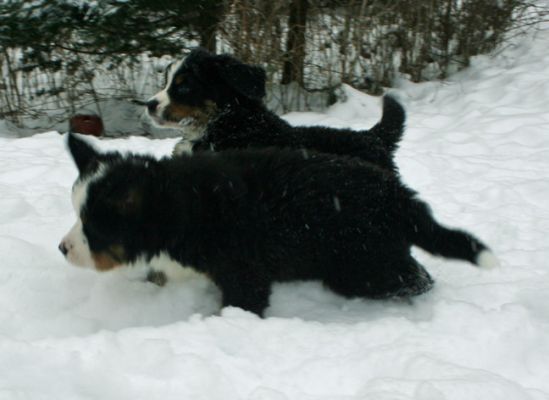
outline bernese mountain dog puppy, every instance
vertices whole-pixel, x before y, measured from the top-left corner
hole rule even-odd
[[[262,99],[265,95],[265,71],[260,67],[245,64],[230,55],[214,55],[198,47],[181,61],[168,68],[166,74],[166,86],[146,103],[149,117],[159,125],[180,127],[185,137],[174,149],[174,154],[181,154],[191,142],[193,152],[208,150],[218,151],[235,148],[262,147],[285,147],[306,149],[324,153],[354,156],[396,172],[393,155],[402,136],[405,119],[404,108],[390,96],[384,96],[382,119],[368,131],[357,131],[317,126],[293,127],[264,106]]]
[[[330,289],[344,296],[380,299],[418,295],[431,288],[433,281],[427,272],[411,255],[410,246],[416,245],[436,255],[463,260],[479,266],[489,266],[494,259],[488,247],[469,233],[444,227],[435,221],[427,206],[391,172],[374,164],[355,158],[310,152],[306,158],[300,150],[267,148],[204,152],[158,160],[147,155],[122,155],[116,152],[100,153],[82,138],[69,134],[68,147],[80,174],[73,188],[72,197],[77,216],[76,223],[58,247],[70,263],[102,271],[143,262],[162,272],[163,263],[172,263],[206,274],[221,289],[223,306],[235,306],[262,315],[269,302],[271,284],[278,281],[319,280]]]

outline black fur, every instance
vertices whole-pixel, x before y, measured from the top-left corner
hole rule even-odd
[[[122,247],[123,263],[131,262],[141,255],[150,258],[164,251],[173,259],[207,274],[222,291],[223,305],[237,306],[261,315],[268,304],[271,284],[276,281],[315,279],[341,295],[373,298],[406,297],[426,292],[434,284],[428,273],[410,254],[410,247],[415,244],[441,255],[475,262],[478,253],[487,247],[470,234],[442,227],[434,220],[425,204],[393,174],[379,167],[354,158],[330,156],[311,152],[306,158],[302,152],[284,149],[230,150],[218,153],[209,152],[159,160],[146,156],[122,156],[116,153],[101,155],[80,139],[70,135],[69,147],[82,176],[100,162],[106,165],[102,177],[91,181],[81,217],[91,252],[106,253],[113,246]]]
[[[405,119],[405,113],[401,105],[390,96],[385,96],[383,103],[383,118],[370,131],[356,131],[318,126],[302,127],[293,127],[264,106],[262,100],[265,94],[265,73],[262,68],[245,64],[229,55],[213,55],[202,49],[195,49],[187,56],[174,77],[185,76],[181,83],[174,78],[168,90],[170,103],[197,108],[209,115],[202,137],[193,144],[193,151],[213,150],[218,151],[234,148],[263,147],[275,146],[280,147],[302,148],[325,153],[355,156],[396,172],[393,155],[402,136]],[[212,101],[215,105],[215,112],[206,106]]]

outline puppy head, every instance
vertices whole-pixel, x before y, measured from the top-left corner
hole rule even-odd
[[[144,212],[144,205],[150,192],[146,187],[151,175],[150,171],[156,161],[152,159],[136,157],[126,158],[117,153],[100,154],[89,144],[73,135],[69,135],[68,147],[79,172],[79,176],[73,187],[72,196],[73,205],[77,216],[77,221],[61,242],[59,249],[71,264],[103,271],[134,261],[140,251],[146,248],[146,241],[150,239],[152,229]]]
[[[196,48],[185,59],[168,67],[165,88],[150,99],[147,103],[148,114],[157,123],[161,125],[187,125],[191,123],[205,126],[210,118],[221,108],[228,104],[238,104],[247,101],[261,101],[265,94],[265,72],[262,67],[247,65],[229,55],[214,55],[201,48]]]

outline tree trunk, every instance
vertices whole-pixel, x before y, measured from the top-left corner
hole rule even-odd
[[[196,26],[199,36],[200,42],[200,46],[213,53],[216,53],[217,39],[217,32],[218,26],[222,20],[225,12],[224,2],[214,0],[209,1],[201,1],[202,5],[200,15],[196,22]]]
[[[200,39],[200,46],[206,49],[212,53],[216,53],[216,43],[217,45],[216,31],[217,25],[211,25],[206,27],[200,27],[199,33]]]
[[[286,84],[296,81],[300,86],[304,85],[305,38],[308,6],[308,0],[292,0],[290,6],[288,25],[288,35],[286,47],[286,52],[284,57],[283,72],[281,83]]]

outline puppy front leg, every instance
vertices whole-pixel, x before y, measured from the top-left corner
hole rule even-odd
[[[222,292],[222,299],[223,307],[230,306],[239,307],[243,309],[254,313],[261,317],[263,317],[264,310],[268,307],[271,290],[270,284],[256,281],[254,282],[234,282],[225,282],[219,285]]]

